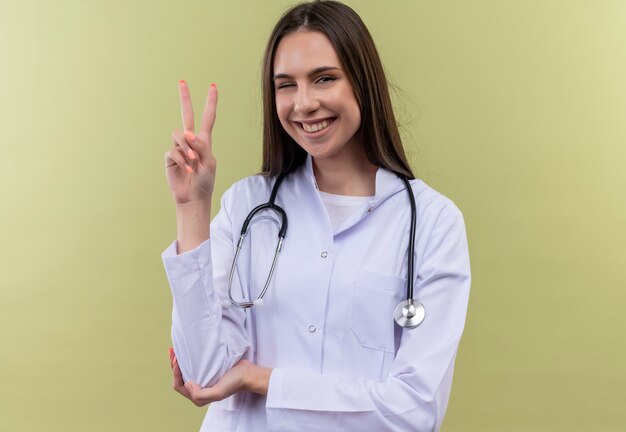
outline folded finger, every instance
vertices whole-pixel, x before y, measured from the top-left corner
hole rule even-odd
[[[173,375],[175,383],[180,386],[184,386],[184,381],[182,376],[182,372],[181,372],[178,364],[174,363],[172,368],[173,372]]]
[[[176,363],[173,370],[174,374],[173,375],[173,388],[182,395],[189,399],[192,399],[188,389],[185,387],[181,371]]]
[[[184,156],[187,163],[191,165],[191,160],[195,159],[195,153],[189,144],[188,137],[191,138],[192,136],[187,132],[183,132],[177,129],[172,133],[172,142],[174,146],[180,147],[183,151]],[[195,136],[192,137],[195,139]]]
[[[165,158],[166,167],[168,168],[177,165],[183,170],[187,171],[189,173],[193,172],[193,169],[186,161],[181,148],[179,147],[175,147],[166,153]]]

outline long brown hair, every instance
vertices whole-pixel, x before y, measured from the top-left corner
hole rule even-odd
[[[348,6],[336,1],[323,0],[298,4],[285,12],[274,28],[269,39],[264,58],[262,79],[264,118],[263,127],[263,156],[262,173],[273,176],[294,170],[306,160],[306,153],[284,130],[277,115],[273,77],[273,66],[276,49],[283,36],[302,29],[321,32],[329,38],[352,85],[361,113],[361,122],[360,133],[365,152],[370,162],[412,179],[414,175],[407,161],[394,115],[385,74],[376,48],[370,33],[357,13]]]

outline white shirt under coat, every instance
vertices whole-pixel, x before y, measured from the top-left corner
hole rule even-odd
[[[212,385],[243,356],[260,366],[273,367],[267,397],[243,391],[210,406],[200,431],[435,431],[440,429],[450,394],[455,357],[464,326],[470,286],[470,265],[463,216],[451,201],[419,180],[411,180],[417,206],[414,297],[423,303],[427,317],[417,329],[400,329],[392,319],[395,305],[406,297],[407,251],[410,223],[410,206],[404,184],[394,173],[380,167],[376,175],[375,195],[333,230],[325,207],[316,187],[310,156],[304,165],[284,179],[275,202],[286,210],[289,223],[283,249],[263,305],[247,310],[222,306],[227,296],[227,280],[242,224],[251,209],[269,200],[274,178],[252,176],[235,183],[222,197],[222,208],[211,223],[211,238],[195,249],[178,255],[176,240],[161,255],[173,295],[172,334],[174,348],[185,380],[192,380],[204,387]],[[278,214],[266,211],[253,226],[240,255],[232,292],[236,299],[255,299],[267,278],[276,244]]]

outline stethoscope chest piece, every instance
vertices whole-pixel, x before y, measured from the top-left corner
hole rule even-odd
[[[420,325],[423,321],[425,317],[425,310],[422,304],[411,299],[412,300],[405,300],[397,305],[394,311],[394,319],[399,326],[405,328],[414,328]]]

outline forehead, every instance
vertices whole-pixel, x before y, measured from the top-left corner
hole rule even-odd
[[[291,33],[282,38],[276,50],[274,61],[274,74],[284,73],[292,75],[305,74],[311,70],[321,66],[332,66],[342,68],[337,55],[328,37],[322,33],[315,31],[304,30]]]

